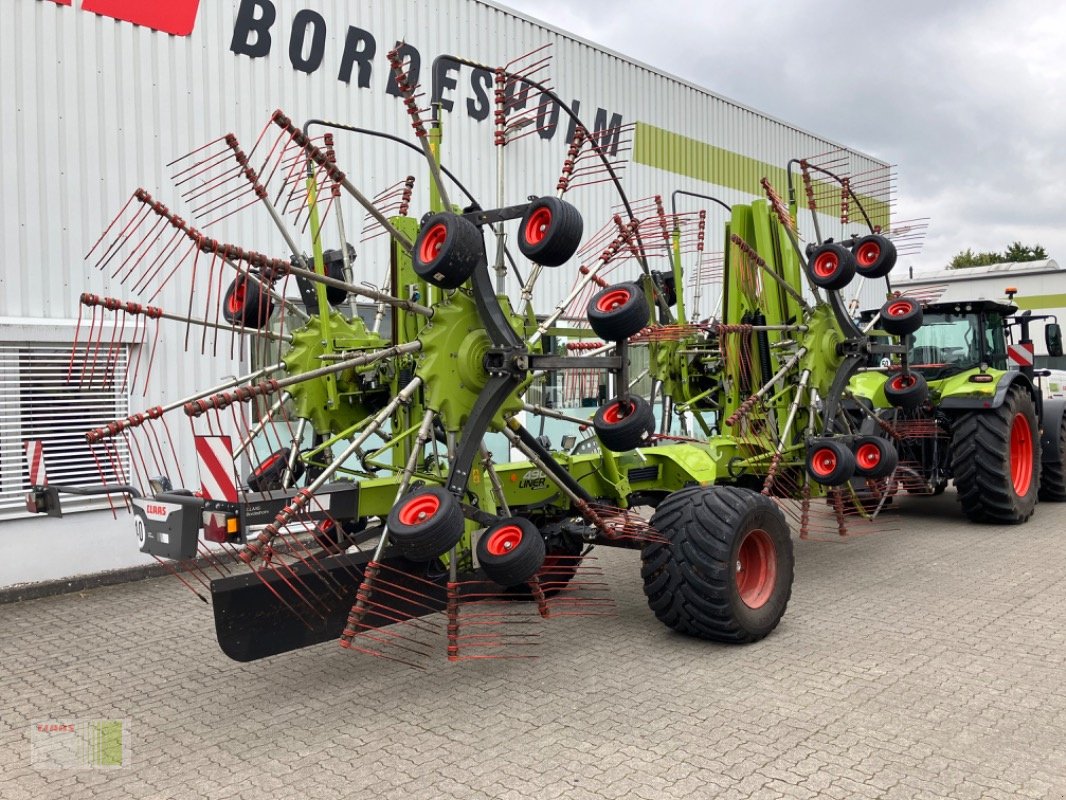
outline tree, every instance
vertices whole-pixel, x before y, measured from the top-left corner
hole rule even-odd
[[[1024,245],[1016,240],[1009,246],[1004,254],[1004,261],[1009,262],[1023,262],[1049,259],[1047,253],[1039,243],[1033,246]]]
[[[1031,245],[1023,245],[1020,241],[1015,241],[1002,253],[992,251],[974,252],[969,248],[956,254],[948,265],[948,269],[956,269],[1004,263],[1011,263],[1044,260],[1049,258],[1045,249],[1039,244]]]

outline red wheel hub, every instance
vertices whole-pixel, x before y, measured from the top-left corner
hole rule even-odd
[[[609,424],[617,424],[635,411],[635,404],[631,403],[629,404],[625,414],[622,413],[623,407],[621,402],[616,402],[606,407],[603,414],[604,421]]]
[[[447,237],[448,230],[446,225],[442,223],[437,223],[427,231],[421,242],[419,249],[419,259],[426,264],[432,263],[437,257]]]
[[[521,542],[523,535],[522,529],[516,525],[507,525],[496,529],[491,532],[486,543],[486,549],[492,556],[503,556],[515,550]]]
[[[837,465],[837,457],[835,452],[829,448],[820,448],[813,453],[810,460],[812,470],[818,475],[822,477],[830,475],[835,469]]]
[[[228,308],[231,314],[238,315],[242,312],[244,307],[247,288],[244,281],[238,281],[234,286],[233,290],[229,297]]]
[[[596,307],[599,312],[610,312],[622,306],[629,301],[631,295],[629,291],[625,289],[614,289],[604,294],[597,300]]]
[[[279,452],[273,454],[270,456],[256,468],[255,473],[256,476],[260,476],[274,465],[283,455]]]
[[[827,251],[819,254],[816,258],[812,267],[813,272],[819,277],[824,278],[831,278],[838,270],[840,261],[836,253]]]
[[[1010,434],[1010,470],[1013,487],[1017,495],[1021,497],[1027,494],[1031,486],[1033,471],[1033,455],[1032,432],[1029,420],[1023,413],[1017,413],[1012,422]]]
[[[856,258],[859,265],[863,267],[869,267],[876,263],[881,254],[881,248],[876,242],[869,242],[860,247],[856,254]]]
[[[913,310],[914,306],[910,301],[901,300],[891,303],[886,310],[887,315],[896,317],[903,316],[909,313]]]
[[[859,467],[866,470],[875,469],[880,463],[882,458],[880,448],[872,443],[866,443],[861,445],[856,451],[856,461]]]
[[[737,558],[735,576],[737,589],[741,599],[749,608],[756,609],[763,607],[769,600],[774,590],[777,574],[776,548],[769,534],[764,529],[753,529],[745,534],[740,546]]]
[[[416,497],[406,502],[398,515],[401,523],[410,526],[422,523],[432,518],[440,508],[440,500],[434,494],[424,494]]]
[[[538,245],[544,240],[551,226],[552,220],[552,213],[550,209],[546,207],[542,207],[534,211],[527,222],[524,231],[524,237],[528,245]]]
[[[912,386],[916,383],[916,378],[912,375],[904,375],[900,374],[891,379],[890,384],[892,389],[899,391],[904,390]]]

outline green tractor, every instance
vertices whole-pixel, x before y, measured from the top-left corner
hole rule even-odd
[[[973,521],[1020,524],[1031,516],[1038,500],[1066,502],[1066,476],[1062,459],[1066,453],[1066,422],[1063,399],[1044,399],[1040,386],[1041,370],[1035,369],[1029,327],[1035,321],[1048,319],[1045,342],[1050,356],[1062,355],[1061,331],[1054,317],[1019,313],[1012,303],[983,300],[921,304],[914,299],[902,295],[889,300],[881,310],[862,313],[865,328],[876,327],[885,334],[905,337],[908,346],[898,359],[882,358],[850,380],[849,412],[866,431],[893,439],[899,454],[898,484],[913,494],[937,495],[953,480],[964,513]]]

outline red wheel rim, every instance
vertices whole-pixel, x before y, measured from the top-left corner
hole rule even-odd
[[[422,239],[419,250],[419,259],[426,264],[432,263],[437,257],[447,237],[447,226],[443,223],[437,223],[428,230]]]
[[[875,469],[880,463],[882,459],[881,450],[877,445],[870,443],[866,443],[859,446],[856,451],[856,461],[858,466],[865,470]]]
[[[551,226],[552,220],[552,213],[550,209],[546,207],[542,207],[534,211],[527,222],[524,231],[524,238],[529,245],[538,245],[544,240]]]
[[[602,295],[596,302],[596,309],[601,312],[609,312],[618,308],[628,302],[631,296],[630,292],[625,289],[613,289]]]
[[[275,453],[270,456],[256,468],[255,473],[257,476],[261,475],[273,466],[281,457],[283,453]]]
[[[911,312],[914,306],[910,301],[902,300],[891,303],[886,310],[886,315],[896,317],[903,316]]]
[[[836,253],[832,251],[824,251],[817,256],[812,267],[814,274],[821,278],[829,278],[836,274],[839,267],[839,259]]]
[[[234,284],[233,290],[229,297],[228,306],[228,310],[233,314],[239,314],[243,311],[246,293],[246,285],[242,280]]]
[[[439,509],[441,504],[439,498],[431,494],[424,494],[409,500],[401,509],[398,516],[401,523],[410,526],[422,523],[433,517]]]
[[[753,529],[747,533],[741,543],[738,554],[735,573],[737,589],[741,599],[749,608],[756,609],[763,607],[770,599],[775,585],[777,572],[775,544],[769,535],[764,529]]]
[[[1032,481],[1033,465],[1033,455],[1032,432],[1029,420],[1023,413],[1017,413],[1013,419],[1010,435],[1010,469],[1012,482],[1014,490],[1018,496],[1025,496],[1028,492]]]
[[[837,457],[835,452],[830,448],[820,448],[813,453],[810,460],[811,468],[818,476],[823,477],[830,475],[836,469],[837,463]]]
[[[856,254],[856,259],[860,267],[869,267],[876,263],[881,254],[881,247],[875,242],[868,242],[859,248]]]
[[[635,404],[631,403],[628,406],[626,416],[622,415],[622,402],[617,402],[607,406],[604,410],[603,415],[604,421],[609,424],[617,424],[627,417],[635,411]]]
[[[896,375],[890,382],[891,388],[897,391],[901,391],[911,387],[916,383],[916,378],[912,375]]]
[[[503,556],[515,550],[522,540],[523,534],[522,529],[516,525],[506,525],[492,531],[489,535],[486,544],[486,549],[492,556]]]

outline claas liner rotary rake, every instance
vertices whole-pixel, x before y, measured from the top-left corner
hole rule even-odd
[[[874,494],[886,487],[896,457],[888,439],[857,434],[844,405],[848,379],[874,355],[902,352],[898,343],[875,344],[853,321],[840,292],[853,276],[882,280],[896,260],[893,242],[875,231],[801,247],[793,191],[787,206],[765,180],[766,199],[728,208],[720,258],[709,254],[708,215],[724,204],[679,192],[669,214],[660,198],[630,202],[618,177],[625,163],[601,142],[626,142],[629,131],[592,132],[554,96],[545,76],[549,56],[539,50],[493,72],[496,83],[493,145],[500,160],[535,132],[545,104],[556,103],[573,121],[555,192],[506,205],[501,181],[497,207],[483,207],[444,166],[440,109],[423,109],[400,56],[391,53],[392,71],[415,133],[413,143],[385,136],[424,155],[430,211],[418,219],[410,212],[417,182],[408,176],[373,197],[363,194],[337,160],[334,135],[384,135],[322,120],[299,126],[277,111],[249,152],[229,134],[170,165],[195,225],[139,189],[87,256],[90,263],[143,297],[143,303],[85,293],[69,380],[83,386],[138,386],[149,377],[160,326],[184,327],[185,347],[242,359],[252,370],[241,377],[93,429],[86,436],[106,485],[94,487],[48,484],[40,442],[29,442],[32,511],[58,514],[60,494],[106,494],[130,508],[142,551],[158,559],[214,610],[218,641],[227,656],[246,661],[333,639],[350,649],[420,666],[434,651],[452,659],[527,656],[541,620],[614,613],[591,551],[596,544],[640,550],[645,593],[656,617],[677,631],[711,640],[752,643],[773,631],[785,611],[794,575],[789,518],[805,537],[822,515],[842,534],[846,515],[873,517],[849,481],[859,473]],[[213,239],[204,231],[247,208],[267,214],[290,251],[280,259]],[[538,386],[555,377],[600,376],[613,395],[589,418],[538,402]],[[606,181],[618,191],[618,214],[589,235],[570,193]],[[562,453],[523,426],[528,415],[551,417],[595,434],[581,447]],[[347,239],[342,205],[354,201],[364,212],[362,242],[388,237],[386,264],[368,268]],[[532,308],[539,276],[574,264],[572,290],[549,314]],[[187,489],[171,436],[183,417],[192,428],[200,470],[199,489]],[[860,196],[826,168],[816,176],[800,161],[807,194],[832,184],[846,205]],[[152,304],[170,282],[191,287],[185,308],[169,312]],[[116,329],[139,344],[129,365],[117,358]],[[644,380],[664,399],[661,420],[638,387]],[[510,235],[530,268],[524,278],[506,243]],[[522,290],[514,306],[503,289],[509,271]],[[496,463],[492,436],[520,461]],[[240,484],[233,476],[243,458],[257,464]],[[704,205],[698,212],[677,211],[678,198]],[[630,375],[638,354],[648,362],[644,374]],[[717,290],[718,308],[701,313]]]

